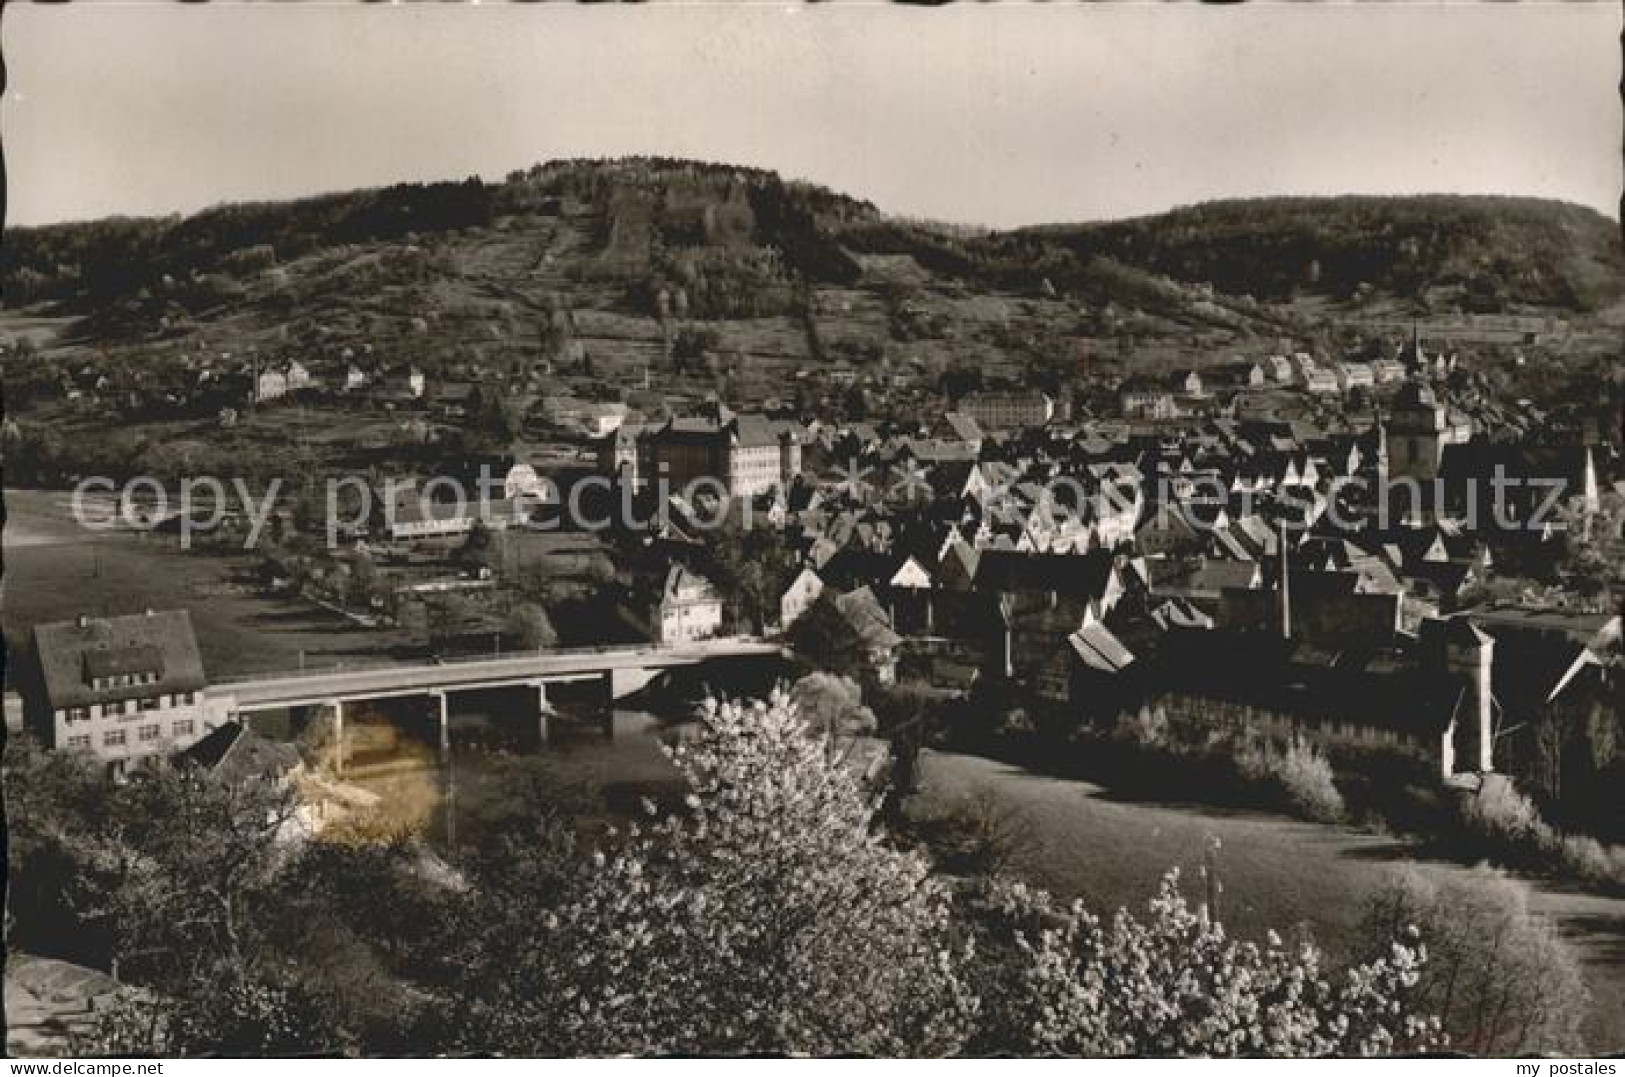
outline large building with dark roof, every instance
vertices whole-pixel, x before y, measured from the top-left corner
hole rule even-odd
[[[706,415],[678,418],[640,429],[636,435],[635,463],[628,474],[626,455],[612,448],[607,454],[616,465],[616,473],[638,485],[664,481],[676,493],[696,482],[715,482],[732,498],[754,497],[777,488],[787,489],[801,469],[803,432],[798,423],[755,415],[737,415],[721,405],[712,405]]]
[[[41,679],[49,743],[53,749],[82,752],[106,763],[116,776],[138,759],[181,751],[206,734],[203,697],[206,679],[189,612],[178,610],[102,618],[93,617],[36,626],[33,637]]]

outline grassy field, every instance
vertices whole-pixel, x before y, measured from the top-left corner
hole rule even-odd
[[[83,530],[70,518],[68,493],[42,491],[5,492],[4,579],[0,589],[6,643],[11,653],[24,653],[34,624],[71,619],[79,614],[114,615],[177,607],[190,610],[207,674],[212,678],[252,672],[296,668],[302,659],[312,667],[386,658],[414,645],[408,633],[358,629],[333,614],[301,602],[262,597],[238,580],[254,561],[248,554],[228,556],[181,551],[173,538]]]
[[[1036,774],[1012,765],[960,754],[927,752],[923,760],[923,791],[914,809],[929,817],[969,798],[988,797],[1020,836],[1014,850],[1012,870],[1057,894],[1079,898],[1098,914],[1124,907],[1142,909],[1168,868],[1179,866],[1191,887],[1210,840],[1220,841],[1221,915],[1242,936],[1257,937],[1267,928],[1284,930],[1303,923],[1332,955],[1345,955],[1354,943],[1365,901],[1401,863],[1425,872],[1461,872],[1456,865],[1410,859],[1413,854],[1403,843],[1342,828],[1297,822],[1274,816],[1122,801],[1097,784]],[[1533,887],[1530,906],[1554,919],[1585,962],[1594,1001],[1587,1031],[1594,1052],[1625,1050],[1625,930],[1625,900]]]

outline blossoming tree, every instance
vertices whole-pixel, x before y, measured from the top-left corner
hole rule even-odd
[[[1143,920],[1121,909],[1108,924],[1077,905],[1059,906],[1048,895],[1016,883],[993,883],[984,893],[978,918],[984,930],[980,964],[994,974],[975,978],[987,1003],[980,1036],[1013,1052],[1094,1056],[1369,1056],[1432,1050],[1441,1044],[1438,1020],[1420,1011],[1415,992],[1426,952],[1408,936],[1390,940],[1386,956],[1332,975],[1312,944],[1287,945],[1272,931],[1262,944],[1234,939],[1207,911],[1186,901],[1174,869],[1164,879]]]
[[[699,735],[672,752],[691,789],[687,814],[635,830],[615,849],[589,857],[529,938],[518,942],[511,971],[482,1010],[492,1047],[549,1053],[714,1053],[901,1054],[954,1052],[966,1037],[973,1009],[951,938],[949,893],[922,856],[895,848],[872,824],[875,806],[859,774],[828,751],[823,737],[813,736],[785,694],[763,703],[708,703]]]

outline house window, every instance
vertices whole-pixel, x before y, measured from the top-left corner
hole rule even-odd
[[[160,735],[160,726],[157,724],[148,724],[140,727],[138,731],[139,740],[144,741],[150,741],[158,739]]]
[[[67,747],[71,750],[89,750],[91,747],[91,739],[89,735],[75,735],[67,738]]]
[[[88,720],[89,716],[89,711],[88,707],[82,706],[68,708],[67,713],[67,721],[77,721]]]
[[[108,747],[123,746],[126,742],[126,734],[124,730],[120,729],[106,731],[103,735],[103,745]]]
[[[192,735],[194,728],[193,720],[179,720],[173,723],[173,734],[177,737],[188,736]]]
[[[195,703],[195,693],[190,691],[185,693],[180,697],[180,701],[186,705],[191,705]]]
[[[138,702],[140,711],[149,711],[158,709],[160,705],[160,699],[157,697],[143,697]]]

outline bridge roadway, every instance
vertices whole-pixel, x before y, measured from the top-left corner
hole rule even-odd
[[[610,730],[617,672],[639,673],[692,665],[714,659],[781,656],[784,652],[780,646],[756,638],[734,637],[675,644],[557,650],[422,663],[268,674],[213,683],[204,692],[207,709],[222,718],[233,719],[250,712],[293,707],[327,707],[333,719],[332,759],[337,772],[343,774],[348,754],[345,732],[345,702],[422,695],[438,700],[439,751],[442,764],[447,760],[451,747],[448,698],[451,692],[527,685],[535,689],[539,738],[545,745],[549,740],[548,684],[594,679],[605,682],[605,728]]]
[[[735,637],[674,644],[569,649],[362,668],[287,672],[216,682],[205,691],[212,703],[234,714],[289,707],[316,706],[352,701],[524,685],[534,685],[611,676],[618,671],[647,671],[695,665],[712,659],[779,656],[785,653],[779,645],[751,637]]]

